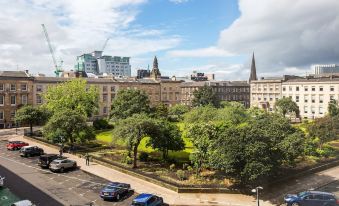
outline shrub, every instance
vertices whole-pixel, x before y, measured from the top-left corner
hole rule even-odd
[[[176,165],[175,164],[171,164],[170,167],[169,167],[172,172],[174,170]]]
[[[185,171],[181,170],[177,170],[176,174],[180,181],[181,180],[182,181],[187,179],[187,175]]]
[[[121,162],[127,164],[132,164],[133,160],[128,154],[128,152],[127,154],[126,152],[122,154],[122,157]]]
[[[111,129],[112,127],[106,119],[96,119],[98,120],[94,120],[93,123],[93,127],[97,130],[107,129]]]
[[[145,152],[141,152],[139,156],[140,161],[145,162],[147,162],[149,158],[149,154]]]
[[[186,170],[189,165],[186,163],[185,162],[182,166],[182,169],[185,170]]]
[[[192,166],[188,166],[187,168],[188,172],[191,172],[189,173],[193,172],[193,167]]]

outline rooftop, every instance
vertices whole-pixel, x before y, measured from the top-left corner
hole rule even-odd
[[[0,71],[0,77],[17,77],[22,78],[29,77],[28,73],[25,72],[27,71]]]

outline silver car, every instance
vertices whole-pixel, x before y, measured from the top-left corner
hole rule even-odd
[[[0,176],[0,186],[1,188],[4,184],[4,181],[5,177]]]
[[[49,168],[52,172],[64,172],[65,170],[74,169],[78,166],[77,165],[76,161],[68,159],[58,159],[54,160],[50,163]]]

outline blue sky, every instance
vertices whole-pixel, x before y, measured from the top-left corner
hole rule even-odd
[[[339,45],[339,0],[331,0],[314,1],[306,0],[167,0],[107,0],[103,1],[91,0],[13,0],[0,2],[1,11],[0,16],[0,70],[29,69],[31,73],[43,73],[53,75],[53,63],[40,24],[45,23],[58,60],[63,60],[65,69],[72,69],[78,55],[100,49],[107,38],[111,38],[104,52],[108,56],[131,56],[132,74],[136,73],[136,68],[147,68],[147,64],[152,65],[153,57],[157,54],[161,73],[168,76],[183,76],[188,75],[194,70],[207,73],[215,73],[217,79],[230,80],[247,80],[249,75],[250,62],[253,50],[255,53],[258,76],[280,76],[284,74],[304,75],[312,72],[312,64],[338,64],[339,48],[335,45]]]

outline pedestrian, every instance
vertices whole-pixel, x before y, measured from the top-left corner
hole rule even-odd
[[[89,166],[90,156],[87,152],[85,156],[86,162],[86,166]]]

